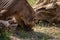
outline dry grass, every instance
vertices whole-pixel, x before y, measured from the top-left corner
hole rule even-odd
[[[55,26],[49,27],[44,27],[36,26],[34,29],[34,31],[39,32],[43,32],[41,33],[47,34],[55,38],[60,38],[60,27],[53,27]]]

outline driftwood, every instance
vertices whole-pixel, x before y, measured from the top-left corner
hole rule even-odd
[[[37,10],[44,7],[47,9],[52,8],[56,5],[56,1],[58,0],[41,0],[43,1],[39,0],[33,8],[35,9],[33,10]],[[40,1],[41,1],[41,2],[40,3]]]
[[[37,8],[34,8],[36,12],[36,18],[34,19],[40,20],[44,20],[51,23],[54,22],[55,23],[59,23],[60,21],[60,2],[56,1],[53,3],[54,2],[47,4],[46,4],[42,6],[37,6]]]

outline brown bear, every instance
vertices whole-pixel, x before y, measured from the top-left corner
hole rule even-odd
[[[5,6],[4,3],[5,0],[3,1],[3,0],[2,1],[0,4],[0,6],[2,6],[0,9],[1,11],[0,12],[1,16],[0,14],[0,20],[5,20],[10,17],[13,16],[14,16],[17,22],[17,24],[18,24],[24,28],[26,30],[31,30],[32,28],[35,24],[34,25],[34,21],[33,18],[34,20],[34,15],[35,13],[33,9],[29,4],[27,1],[28,0],[6,0],[7,1],[9,2],[6,2]],[[4,4],[1,4],[2,2]]]

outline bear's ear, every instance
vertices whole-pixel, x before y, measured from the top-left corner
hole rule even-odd
[[[2,15],[6,12],[8,11],[5,9],[4,9],[0,11],[0,15]]]

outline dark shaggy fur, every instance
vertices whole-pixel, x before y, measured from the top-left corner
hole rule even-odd
[[[4,11],[4,9],[8,11],[2,13],[2,16],[0,16],[1,21],[2,20],[4,20],[10,17],[10,16],[14,16],[15,17],[18,24],[22,26],[24,27],[22,28],[25,28],[27,30],[31,30],[34,25],[34,21],[33,20],[35,12],[34,11],[27,1],[28,0],[15,0],[15,2],[9,5],[11,6],[8,7],[3,9]],[[0,14],[1,14],[1,13],[0,12]]]

